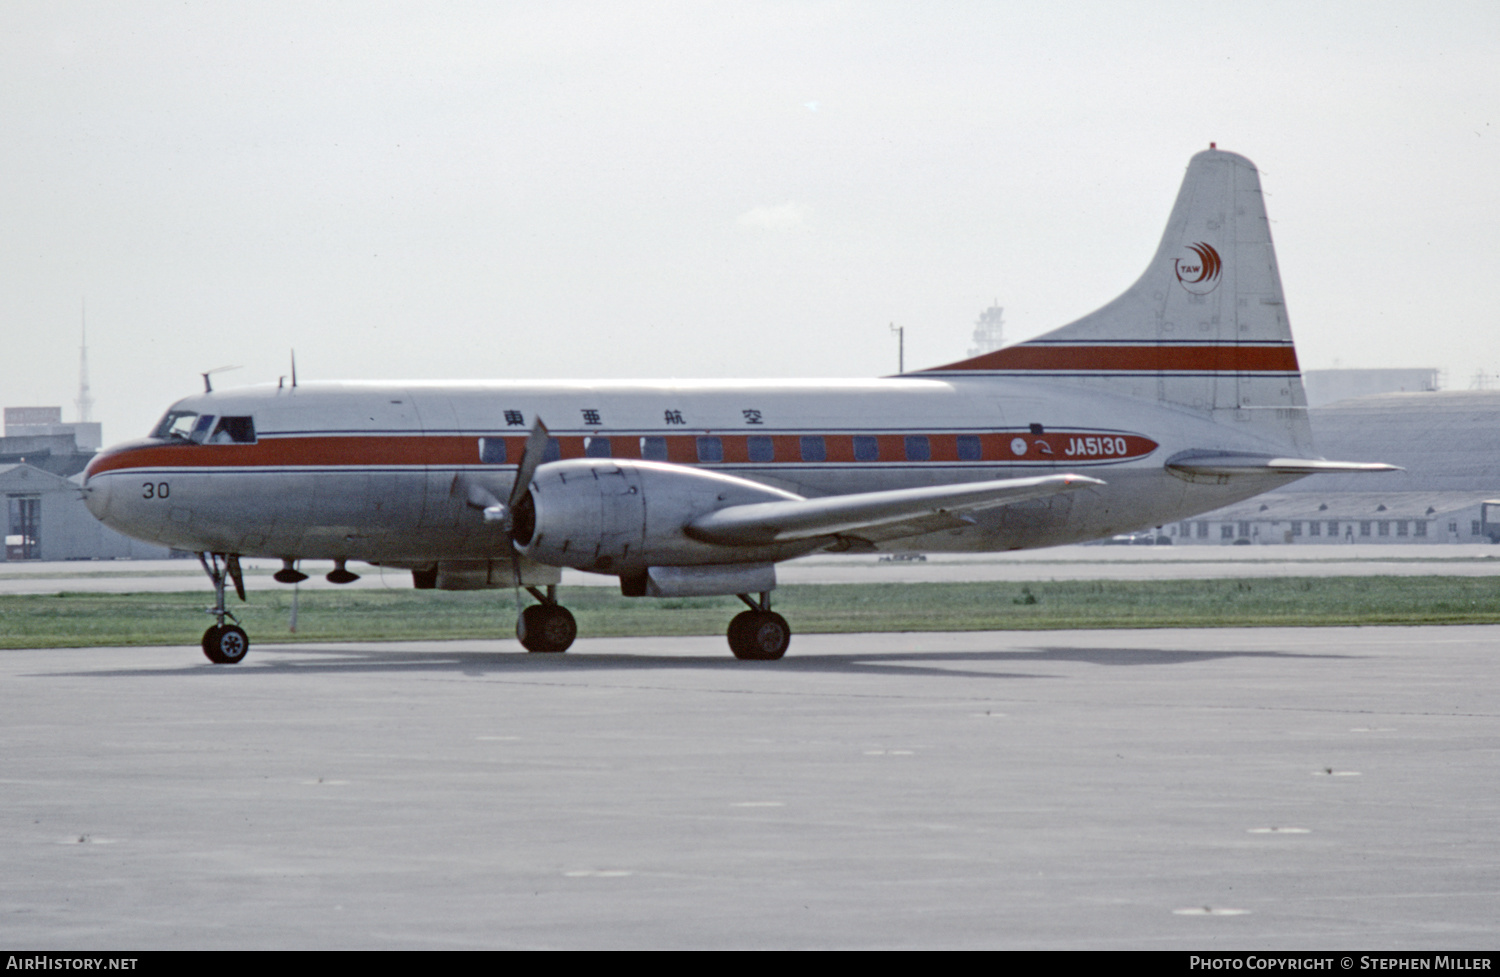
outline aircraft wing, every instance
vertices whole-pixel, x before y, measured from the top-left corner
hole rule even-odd
[[[971,525],[973,512],[1106,483],[1076,473],[1050,476],[999,480],[842,495],[822,498],[775,501],[731,506],[696,518],[685,527],[686,534],[700,541],[726,545],[757,545],[849,534],[876,541]]]

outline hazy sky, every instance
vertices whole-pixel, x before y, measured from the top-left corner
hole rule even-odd
[[[1084,315],[1131,284],[1152,254],[1189,156],[1213,141],[1259,164],[1303,367],[1434,366],[1462,389],[1476,371],[1500,372],[1495,330],[1500,294],[1500,3],[1486,2],[670,3],[87,2],[4,0],[0,19],[0,404],[62,406],[75,419],[80,303],[87,300],[92,385],[107,442],[142,434],[170,401],[201,388],[200,371],[232,363],[218,385],[276,381],[295,346],[300,378],[441,378],[867,376],[895,370],[894,322],[906,327],[909,368],[964,356],[976,315],[994,300],[1005,306],[1009,340],[1025,339]]]

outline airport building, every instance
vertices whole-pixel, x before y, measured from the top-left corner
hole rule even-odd
[[[161,559],[172,554],[168,548],[131,539],[99,523],[84,506],[77,481],[103,440],[99,422],[63,423],[61,407],[5,407],[4,412],[4,437],[0,437],[0,495],[5,499],[5,545],[0,551],[0,561],[111,559]]]
[[[1468,493],[1330,493],[1280,492],[1261,496],[1164,529],[1175,543],[1255,544],[1450,543],[1500,542],[1500,498],[1491,499]]]
[[[82,503],[78,485],[74,481],[31,464],[0,465],[0,492],[6,503],[6,527],[5,544],[0,561],[110,559],[161,559],[172,555],[168,548],[135,540],[106,527],[95,519]]]
[[[1303,382],[1309,408],[1317,408],[1350,399],[1384,393],[1401,392],[1435,392],[1441,388],[1440,370],[1429,368],[1392,368],[1388,369],[1332,369],[1303,371]]]
[[[60,476],[66,477],[82,472],[92,456],[102,445],[102,432],[100,423],[62,423],[60,407],[5,407],[4,412],[4,436],[0,438],[0,465],[25,463]]]
[[[1359,543],[1457,543],[1500,542],[1500,391],[1387,392],[1348,400],[1309,411],[1317,454],[1335,460],[1384,462],[1404,467],[1400,472],[1311,476],[1273,492],[1161,529],[1175,543],[1227,545],[1275,544],[1332,545]]]
[[[60,407],[50,406],[46,407],[4,407],[5,438],[50,437],[72,437],[79,450],[91,454],[102,448],[102,426],[99,422],[84,422],[62,423]]]

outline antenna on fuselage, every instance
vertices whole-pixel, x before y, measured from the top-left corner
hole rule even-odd
[[[211,375],[218,373],[241,368],[235,364],[227,366],[221,366],[202,373],[205,389],[205,393],[209,393],[213,392],[210,379]]]
[[[291,384],[294,389],[297,385],[297,376],[295,358],[295,350],[291,349],[290,353],[291,371]]]

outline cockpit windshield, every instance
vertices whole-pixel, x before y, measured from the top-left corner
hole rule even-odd
[[[187,441],[200,444],[255,443],[256,437],[253,419],[248,416],[221,417],[189,411],[169,411],[150,434],[152,438],[166,440]]]
[[[193,411],[168,411],[152,432],[150,437],[167,440],[195,440],[201,443],[213,421],[213,415],[200,415]],[[198,437],[192,437],[198,431]]]

